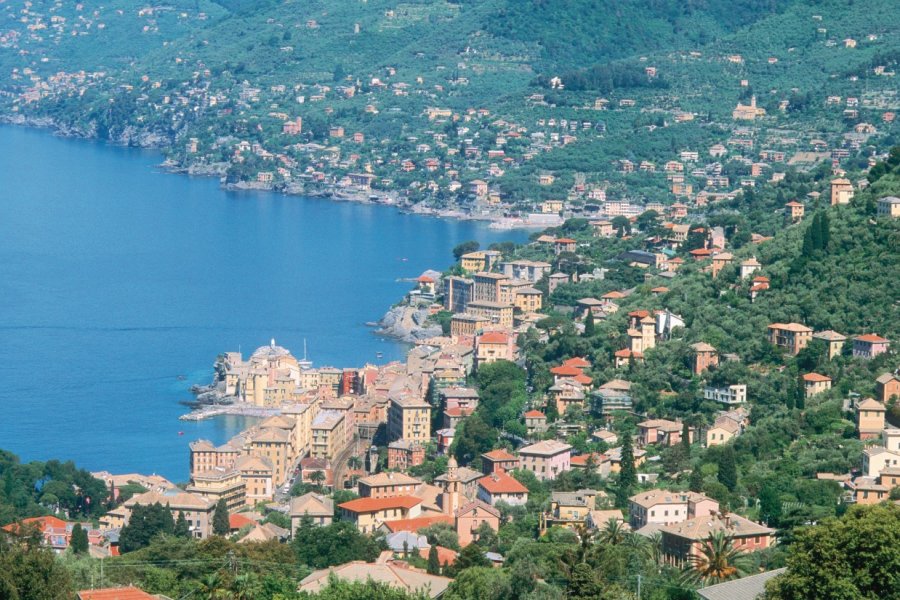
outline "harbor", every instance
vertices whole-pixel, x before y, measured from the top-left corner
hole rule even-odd
[[[280,414],[280,408],[274,407],[262,407],[244,403],[235,403],[224,405],[212,405],[201,408],[180,416],[178,420],[187,421],[199,421],[225,415],[236,416],[265,418]]]

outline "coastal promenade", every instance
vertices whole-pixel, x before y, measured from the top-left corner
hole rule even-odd
[[[183,421],[199,421],[225,415],[264,418],[277,415],[281,413],[281,409],[277,407],[261,407],[245,403],[236,403],[228,405],[217,405],[204,407],[180,416],[179,419]]]

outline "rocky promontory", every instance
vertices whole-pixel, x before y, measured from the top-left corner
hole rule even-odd
[[[377,333],[383,335],[391,337],[410,343],[420,340],[442,335],[442,328],[438,325],[428,321],[430,314],[427,306],[421,305],[400,304],[393,307],[387,312],[377,324],[378,328]]]

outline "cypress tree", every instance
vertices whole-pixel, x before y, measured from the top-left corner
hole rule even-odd
[[[690,430],[689,424],[686,422],[683,423],[681,443],[685,453],[685,456],[689,458],[691,453]]]
[[[824,251],[827,251],[830,240],[830,219],[827,213],[822,213],[819,223],[819,235],[821,244],[820,248]]]
[[[735,455],[733,447],[729,446],[725,446],[719,458],[718,465],[718,479],[728,490],[733,492],[737,488],[738,478]]]
[[[802,257],[809,257],[812,253],[814,249],[813,242],[813,227],[812,223],[808,225],[804,232],[804,236],[802,248]]]
[[[592,337],[595,333],[595,324],[593,314],[591,310],[588,310],[588,314],[585,320],[584,325],[585,325],[584,332],[584,337]]]
[[[230,530],[230,525],[228,509],[224,497],[218,501],[218,502],[214,510],[213,521],[213,534],[220,536],[224,536],[228,534]]]
[[[820,211],[815,214],[815,215],[809,228],[811,237],[811,247],[814,252],[823,248],[822,243],[821,230],[822,232],[821,223],[822,219]]]
[[[690,491],[698,493],[702,491],[703,487],[703,476],[701,471],[700,464],[691,471],[689,482],[689,487]]]
[[[427,573],[433,575],[440,575],[440,565],[438,555],[437,546],[433,544],[429,550],[427,561]]]
[[[87,531],[79,524],[75,524],[71,532],[70,547],[74,554],[83,554],[88,552],[89,546]]]
[[[621,469],[619,475],[618,484],[620,488],[629,490],[637,484],[637,475],[634,463],[634,458],[632,442],[630,432],[623,433],[623,441],[621,451]]]
[[[182,538],[186,538],[190,537],[190,531],[183,511],[179,511],[178,516],[175,523],[174,530],[174,536]]]

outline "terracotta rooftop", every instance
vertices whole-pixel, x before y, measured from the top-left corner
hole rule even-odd
[[[498,344],[504,344],[508,343],[509,338],[505,333],[499,332],[488,332],[481,335],[478,339],[479,343]]]
[[[865,334],[853,338],[857,341],[860,341],[870,343],[884,343],[889,342],[889,340],[879,336],[876,334]]]
[[[390,521],[387,521],[383,524],[393,533],[402,531],[415,532],[422,528],[438,523],[454,524],[453,518],[448,515],[442,514],[436,515]]]
[[[520,448],[519,450],[520,456],[523,454],[534,454],[553,455],[564,452],[570,451],[572,447],[568,444],[555,440],[544,440],[534,444]]]
[[[528,493],[528,489],[522,484],[512,477],[504,472],[496,472],[478,480],[478,485],[491,494],[505,494]]]
[[[582,357],[575,357],[568,359],[561,364],[564,366],[569,366],[579,368],[588,368],[592,365],[589,361]]]
[[[132,586],[117,588],[108,588],[80,591],[76,594],[79,600],[157,600],[157,597]]]
[[[564,376],[571,376],[573,377],[582,374],[582,369],[572,366],[562,365],[550,369],[551,374],[555,375]]]
[[[820,382],[831,381],[831,378],[827,376],[812,372],[814,373],[803,374],[803,381],[814,382]]]
[[[340,504],[339,507],[350,512],[359,513],[375,512],[386,509],[397,508],[410,509],[420,504],[423,500],[410,496],[397,496],[399,497],[377,498],[359,498]]]
[[[532,410],[527,412],[523,415],[527,418],[546,418],[545,414],[537,410]]]
[[[713,533],[722,531],[731,536],[738,537],[769,535],[774,534],[775,530],[769,528],[749,520],[733,513],[729,513],[724,519],[718,516],[709,515],[698,517],[676,524],[659,528],[665,534],[669,534],[695,541],[705,540]]]
[[[778,329],[787,331],[798,332],[812,332],[812,329],[804,325],[797,323],[773,323],[768,326],[769,329]]]
[[[502,461],[517,460],[517,457],[504,449],[496,449],[482,454],[482,456],[494,461]]]

